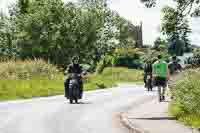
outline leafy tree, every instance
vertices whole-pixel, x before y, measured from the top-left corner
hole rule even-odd
[[[174,39],[171,43],[171,45],[169,47],[168,52],[172,55],[182,56],[184,54],[185,46],[185,42],[182,40],[178,39]]]
[[[200,57],[200,48],[195,48],[193,51],[194,57]]]
[[[14,40],[15,29],[13,25],[12,17],[7,16],[1,12],[0,15],[0,56],[7,57],[10,59],[15,57],[17,53],[17,49],[16,45],[15,45],[13,40]]]
[[[130,45],[134,45],[134,26],[127,20],[118,15],[117,13],[111,10],[106,6],[104,0],[81,0],[75,3],[69,2],[65,4],[62,0],[19,0],[16,4],[10,8],[10,16],[0,20],[1,25],[6,25],[4,29],[1,27],[0,28],[4,37],[0,37],[3,41],[0,43],[6,42],[4,46],[10,46],[7,44],[12,44],[12,52],[13,54],[13,47],[15,46],[19,54],[19,58],[23,59],[32,58],[42,58],[51,62],[58,65],[64,65],[70,63],[71,57],[78,54],[81,58],[81,63],[87,63],[96,65],[97,62],[104,56],[112,52],[115,48],[120,47],[127,47]],[[11,37],[9,42],[5,37],[4,32],[10,29],[8,32]],[[133,30],[129,30],[132,28]]]
[[[188,37],[191,32],[191,30],[188,23],[189,23],[186,17],[183,17],[183,13],[182,15],[178,10],[178,9],[173,8],[166,6],[168,7],[163,8],[162,12],[163,12],[162,24],[162,28],[161,30],[164,35],[167,35],[169,40],[180,40],[184,41],[185,50],[183,51],[190,51],[190,41]],[[182,45],[180,48],[182,49]],[[179,46],[175,47],[178,48]],[[177,45],[179,45],[178,43]]]
[[[177,7],[179,8],[177,8],[182,15],[183,13],[183,16],[187,16],[189,15],[196,16],[200,16],[200,1],[198,0],[172,0],[177,3]],[[139,0],[142,2],[149,8],[154,7],[156,6],[157,0]]]
[[[155,39],[153,49],[157,50],[158,51],[166,51],[168,46],[166,41],[165,40],[160,38],[159,36],[157,39],[156,37],[156,41]]]
[[[172,39],[173,38],[182,38],[182,39],[187,41],[187,42],[189,45],[188,34],[191,33],[191,28],[190,30],[187,18],[183,17],[183,15],[179,13],[178,9],[173,8],[166,6],[167,7],[163,8],[162,12],[163,12],[162,24],[162,28],[161,29],[162,33],[168,36],[168,38]]]
[[[30,9],[28,9],[30,5],[28,4],[30,4],[30,0],[18,0],[18,3],[17,3],[19,7],[19,12],[22,14],[28,13],[28,10]]]

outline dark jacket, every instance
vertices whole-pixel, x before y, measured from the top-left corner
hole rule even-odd
[[[81,74],[82,72],[82,67],[78,64],[73,64],[69,65],[69,66],[67,70],[68,73],[74,73]]]
[[[81,74],[82,72],[82,67],[78,64],[70,64],[68,67],[67,71],[65,71],[69,74],[72,73]],[[70,77],[67,77],[67,78],[64,83],[65,91],[65,97],[69,99],[69,85]],[[80,75],[79,79],[81,94],[80,92],[79,99],[83,98],[82,97],[83,89],[83,83]]]

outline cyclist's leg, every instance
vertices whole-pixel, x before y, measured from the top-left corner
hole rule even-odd
[[[165,81],[167,80],[163,81],[162,92],[162,98],[164,101],[165,97],[165,94],[167,86],[167,81]]]
[[[162,88],[159,84],[158,87],[158,97],[159,101],[162,101],[162,96],[161,98],[162,92],[161,93],[162,89]]]
[[[147,85],[146,87],[146,81],[147,75],[148,74],[144,73],[144,86],[146,89]]]
[[[166,88],[164,85],[162,88],[162,100],[166,99],[165,98],[165,94]]]

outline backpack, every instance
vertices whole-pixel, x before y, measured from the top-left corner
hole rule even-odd
[[[155,63],[153,66],[153,72],[156,76],[157,77],[166,78],[167,74],[167,63],[163,61],[162,61]]]

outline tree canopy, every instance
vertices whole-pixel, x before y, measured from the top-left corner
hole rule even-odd
[[[112,51],[116,48],[120,47],[135,46],[134,36],[134,32],[130,30],[133,25],[127,20],[122,17],[116,12],[113,11],[106,6],[104,0],[80,0],[76,3],[70,2],[65,3],[61,0],[19,0],[16,4],[11,7],[9,15],[2,14],[0,18],[0,45],[2,46],[0,50],[0,55],[4,55],[13,58],[27,59],[28,58],[41,58],[49,61],[55,64],[61,65],[70,63],[71,57],[77,55],[81,57],[81,62],[92,64],[98,62],[103,55]]]
[[[169,52],[172,53],[176,52],[175,53],[178,55],[182,55],[184,51],[185,52],[190,52],[191,50],[191,43],[189,37],[190,32],[191,34],[191,29],[189,25],[189,15],[194,16],[198,16],[198,11],[200,7],[200,5],[199,0],[173,0],[175,3],[175,7],[169,6],[165,6],[162,10],[162,15],[161,32],[165,35],[166,35],[169,41],[170,45],[169,47],[170,51],[174,48],[174,52]],[[141,0],[146,6],[146,7],[150,8],[156,6],[157,2],[156,0]],[[176,46],[171,46],[173,45],[178,45]],[[173,43],[176,42],[175,44]],[[180,42],[181,40],[181,44]]]
[[[179,12],[185,16],[189,15],[194,16],[200,16],[200,1],[198,0],[172,0],[176,3],[177,3],[178,8]],[[139,0],[144,3],[147,8],[155,7],[157,2],[159,2],[156,0]],[[162,1],[158,1],[160,2],[162,2]]]

